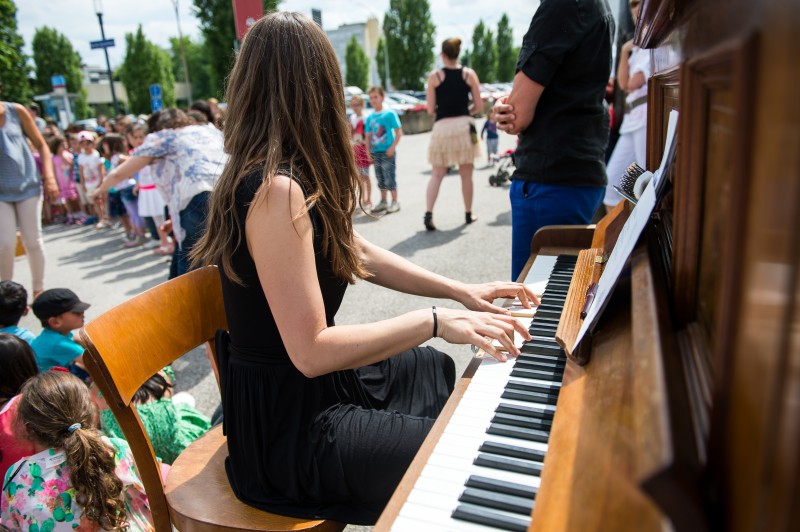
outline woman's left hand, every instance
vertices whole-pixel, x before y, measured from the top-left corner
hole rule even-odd
[[[468,284],[464,285],[464,292],[457,300],[467,308],[475,311],[479,311],[501,313],[506,313],[503,308],[493,304],[492,301],[497,298],[518,298],[525,308],[529,308],[540,303],[538,299],[531,289],[522,283],[498,281],[480,284]]]
[[[51,202],[55,202],[59,199],[60,195],[59,189],[55,179],[45,179],[43,183],[45,195]]]

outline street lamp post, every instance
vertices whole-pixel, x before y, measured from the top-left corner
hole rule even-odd
[[[119,109],[114,87],[114,83],[110,66],[110,62],[108,54],[107,47],[103,47],[107,68],[107,73],[110,85],[113,105],[114,108],[115,116],[119,116]],[[104,31],[102,7],[102,0],[94,0],[94,8],[99,21],[101,32],[101,36],[104,41],[106,39]]]
[[[185,82],[187,86],[188,93],[187,100],[187,105],[191,103],[192,98],[191,83],[189,75],[189,71],[180,23],[179,14],[178,0],[172,0],[175,12],[178,32],[180,49],[182,60]]]

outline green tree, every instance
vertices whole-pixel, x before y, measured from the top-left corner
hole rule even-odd
[[[145,38],[140,24],[135,34],[126,33],[126,53],[124,61],[120,69],[120,78],[125,86],[128,98],[130,112],[137,114],[151,112],[149,89],[151,84],[161,84],[163,107],[170,107],[175,105],[175,80],[172,70],[172,60],[167,52]]]
[[[517,57],[519,55],[514,53],[513,40],[513,32],[507,15],[504,13],[498,23],[496,43],[497,43],[497,62],[496,75],[497,81],[504,82],[509,82],[513,80],[515,74]]]
[[[75,113],[79,119],[92,115],[87,102],[87,92],[83,85],[80,55],[74,50],[70,41],[56,30],[48,27],[37,28],[32,41],[33,57],[35,65],[34,89],[37,94],[47,93],[51,91],[51,76],[60,75],[65,78],[67,92],[78,94],[77,98],[74,103]]]
[[[376,51],[376,62],[378,73],[382,87],[387,87],[387,79],[386,66],[388,62],[386,55],[386,48],[384,39],[380,36],[378,43]]]
[[[16,13],[17,9],[15,3],[11,0],[0,0],[0,82],[2,89],[0,96],[5,100],[26,104],[31,100],[32,92],[28,78],[30,70],[23,52],[24,41],[17,29]]]
[[[464,66],[471,67],[471,51],[468,49],[461,53],[460,59],[460,63]]]
[[[475,71],[482,82],[492,82],[496,80],[497,48],[492,31],[486,28],[481,19],[474,29],[472,40],[472,52],[470,56],[471,66]]]
[[[225,87],[225,82],[233,63],[236,38],[234,18],[231,0],[193,0],[195,15],[199,19],[201,30],[204,36],[206,53],[206,61],[209,67],[209,74],[212,92],[209,96],[220,98],[224,97]],[[264,13],[277,10],[280,0],[264,0]]]
[[[368,88],[369,80],[369,59],[354,34],[347,46],[345,54],[345,85],[350,86],[356,86],[365,90]]]
[[[383,31],[387,38],[387,45],[389,56],[390,81],[395,87],[403,89],[422,90],[424,86],[424,80],[434,61],[434,38],[435,26],[431,18],[429,0],[390,0],[389,9],[384,18]]]
[[[195,42],[185,35],[183,41],[191,85],[191,100],[205,98],[216,97],[216,92],[211,82],[210,64],[207,62],[206,49],[203,42]],[[175,81],[184,82],[184,72],[179,39],[174,37],[170,39],[173,70]]]

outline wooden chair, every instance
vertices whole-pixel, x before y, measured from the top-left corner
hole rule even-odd
[[[206,342],[213,343],[216,330],[227,328],[217,267],[209,266],[186,274],[155,287],[104,313],[78,332],[86,350],[83,362],[118,420],[131,449],[149,499],[156,530],[170,532],[173,524],[182,532],[197,531],[292,530],[339,531],[344,525],[332,521],[295,519],[264,512],[239,502],[230,488],[224,468],[227,446],[221,427],[216,427],[189,446],[173,464],[164,486],[153,449],[131,400],[138,388],[155,373],[190,350]]]

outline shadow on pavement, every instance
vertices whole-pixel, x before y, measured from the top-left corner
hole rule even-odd
[[[428,231],[424,230],[419,231],[410,237],[392,246],[389,250],[399,255],[407,258],[412,256],[418,251],[425,249],[438,247],[446,244],[461,236],[464,232],[466,225],[462,225],[453,229],[445,230]]]
[[[496,226],[511,226],[511,210],[500,213],[498,213],[494,221],[488,222],[487,225],[495,227]]]

